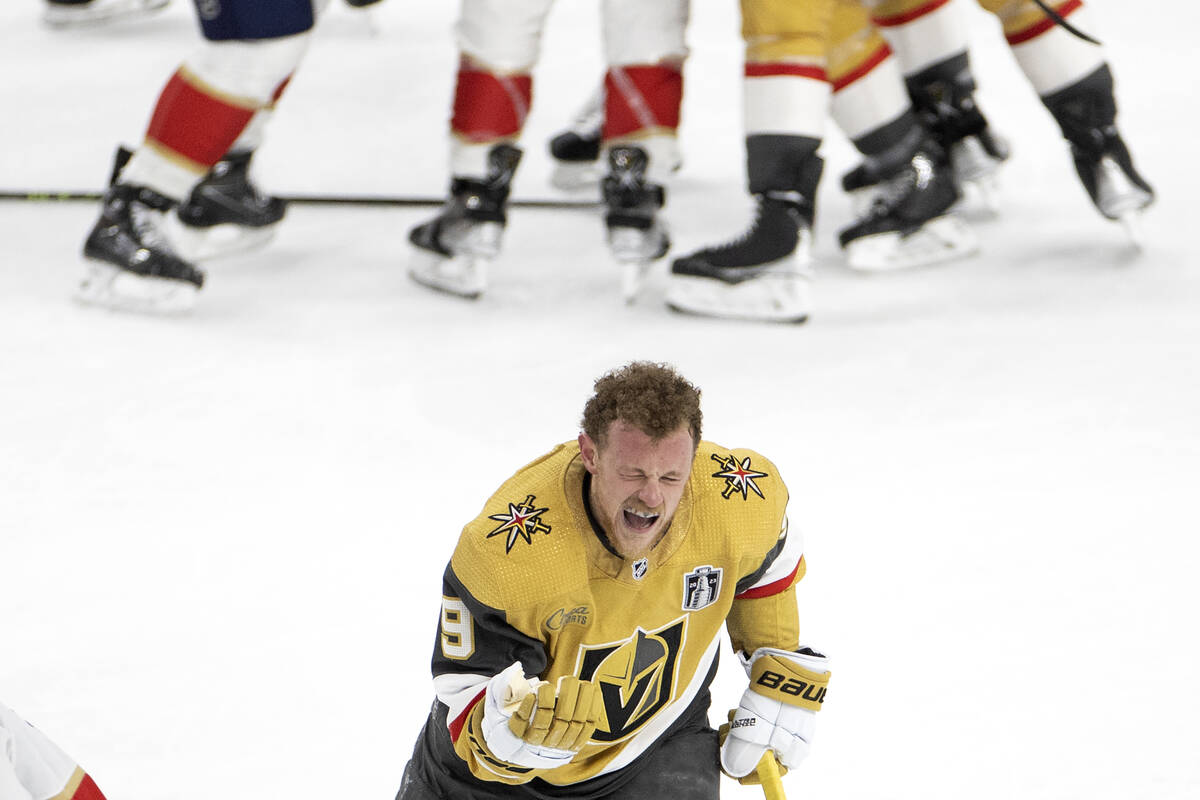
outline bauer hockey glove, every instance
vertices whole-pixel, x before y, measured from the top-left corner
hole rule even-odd
[[[595,730],[602,704],[599,688],[591,682],[568,676],[561,677],[556,684],[525,677],[521,663],[517,662],[491,679],[486,690],[481,731],[487,746],[496,758],[518,766],[537,769],[550,769],[567,764],[588,741]]]
[[[793,652],[772,648],[759,648],[744,664],[750,677],[750,686],[744,693],[730,723],[729,731],[721,747],[720,756],[722,769],[731,776],[739,779],[753,772],[764,752],[770,748],[783,768],[794,768],[807,756],[814,729],[815,713],[821,708],[830,675],[827,658],[808,648]]]

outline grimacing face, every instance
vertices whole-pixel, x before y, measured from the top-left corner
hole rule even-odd
[[[685,425],[657,441],[632,425],[616,420],[610,424],[602,448],[584,432],[578,436],[584,466],[592,475],[590,500],[594,514],[604,528],[612,544],[625,559],[645,556],[670,525],[690,474],[696,445]]]

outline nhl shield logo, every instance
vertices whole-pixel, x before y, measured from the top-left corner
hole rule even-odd
[[[684,576],[683,599],[682,609],[688,611],[693,611],[701,609],[713,603],[718,599],[720,592],[722,569],[709,566],[701,566]]]

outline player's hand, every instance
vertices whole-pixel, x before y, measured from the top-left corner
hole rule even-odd
[[[754,770],[745,775],[736,778],[739,784],[746,785],[759,785],[763,782],[758,772],[764,762],[760,759]],[[718,727],[719,745],[724,745],[730,729],[731,724],[737,713],[737,709],[729,709],[728,714],[728,721]],[[772,751],[771,757],[775,759],[775,764],[778,775],[782,777],[788,773],[788,768],[779,763],[778,759]]]
[[[595,730],[602,704],[598,687],[591,682],[564,676],[555,684],[525,677],[521,663],[517,662],[490,680],[486,693],[481,729],[488,747],[496,757],[511,764],[538,769],[550,769],[567,764],[588,741]]]
[[[766,749],[772,750],[782,767],[795,768],[807,756],[815,725],[815,713],[821,707],[830,675],[827,658],[808,649],[792,652],[770,648],[759,648],[746,664],[751,681],[729,723],[729,731],[721,747],[721,767],[728,775],[739,779],[752,773]]]

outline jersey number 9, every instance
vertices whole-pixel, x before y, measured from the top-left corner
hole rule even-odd
[[[440,628],[440,638],[442,653],[446,658],[460,660],[468,658],[474,653],[473,621],[470,613],[463,601],[457,598],[443,597],[442,602]]]

